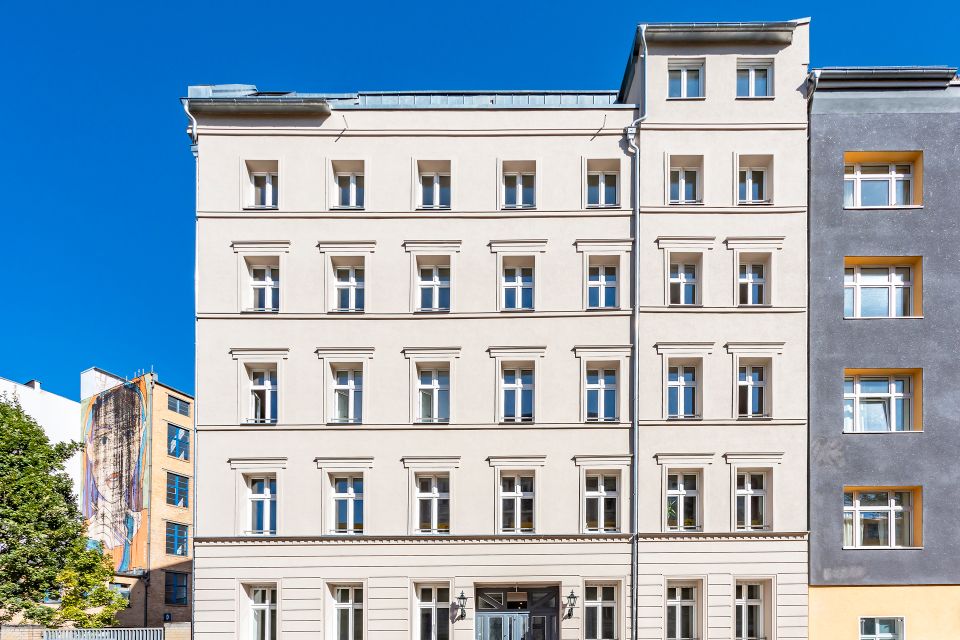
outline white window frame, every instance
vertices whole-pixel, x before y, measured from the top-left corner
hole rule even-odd
[[[499,423],[532,423],[536,421],[536,382],[537,370],[534,363],[521,363],[502,366],[500,370],[500,410]],[[527,418],[522,417],[522,399],[524,391],[529,391],[531,395],[531,416]],[[510,417],[506,416],[506,398],[508,392],[513,392],[515,396],[514,407],[514,416]],[[522,380],[524,371],[529,371],[532,379],[532,384],[524,384]],[[505,381],[507,372],[513,372],[515,381],[509,384]]]
[[[450,312],[452,304],[452,285],[453,275],[452,264],[417,264],[417,271],[416,275],[417,283],[416,308],[418,312],[445,313]],[[430,289],[432,306],[428,307],[421,307],[423,289]],[[445,288],[448,292],[448,300],[450,304],[445,308],[440,307],[440,291]],[[445,286],[438,272],[442,269],[448,269],[448,281]],[[427,281],[422,279],[422,270],[432,270],[431,280]]]
[[[762,531],[769,530],[770,505],[768,501],[770,480],[770,475],[769,471],[738,468],[735,472],[734,479],[735,483],[734,522],[737,531]],[[753,504],[751,499],[755,497],[759,497],[762,505],[762,524],[753,526]],[[741,499],[743,503],[744,524],[742,525],[737,522]],[[762,476],[762,488],[754,488],[753,476]],[[742,488],[740,481],[741,476],[744,480]]]
[[[668,266],[668,305],[678,307],[692,307],[701,305],[701,279],[700,274],[702,261],[687,262],[671,260]],[[693,287],[694,297],[693,295],[694,302],[690,303],[683,302],[685,290],[689,287]],[[675,284],[678,289],[680,302],[672,302],[672,291]],[[687,267],[694,267],[694,274],[691,280],[685,272]],[[677,276],[673,275],[675,265],[677,268]]]
[[[618,265],[599,264],[593,265],[588,265],[586,289],[587,287],[587,309],[620,309],[619,299],[621,294],[621,289],[619,275],[620,270]],[[606,297],[606,291],[612,285],[608,285],[605,278],[609,270],[612,270],[615,280],[613,285],[616,295],[616,299],[615,304],[611,305],[604,304]],[[590,298],[589,293],[592,288],[597,288],[599,306],[590,306],[589,303]],[[591,283],[590,278],[593,269],[597,269],[598,279],[597,283]]]
[[[258,364],[249,367],[249,397],[248,416],[245,423],[252,424],[276,424],[279,420],[279,404],[280,400],[279,381],[279,366],[266,364]],[[255,418],[256,413],[257,391],[262,391],[264,399],[263,404],[263,412],[264,418]],[[262,385],[255,384],[255,380],[258,373],[263,374],[264,381]],[[269,417],[274,411],[278,417],[274,419]],[[271,381],[271,373],[274,379]]]
[[[701,369],[700,365],[668,362],[667,367],[665,408],[668,420],[692,420],[701,418],[700,398],[701,392],[700,385]],[[693,413],[686,412],[684,388],[694,388],[693,396],[695,405]],[[669,414],[669,396],[672,388],[677,388],[677,414]],[[688,369],[693,371],[695,379],[691,382],[684,380],[684,375]],[[670,369],[677,369],[677,381],[670,380]]]
[[[537,474],[533,471],[511,470],[501,470],[498,476],[497,506],[497,521],[498,533],[530,534],[536,532],[537,514],[536,494]],[[515,518],[513,527],[503,527],[504,512],[503,507],[505,500],[512,500],[514,505],[514,514]],[[532,528],[522,528],[522,500],[530,500],[532,505]],[[504,478],[512,478],[514,483],[514,492],[504,492],[502,482]],[[522,491],[521,484],[521,478],[529,478],[533,490],[528,492]]]
[[[905,640],[905,619],[901,616],[866,616],[859,619],[858,632],[858,636],[859,640]],[[880,620],[893,620],[895,625],[896,630],[893,634],[887,633],[880,633],[877,629]],[[874,620],[874,633],[865,633],[863,629],[863,623],[867,620]]]
[[[438,640],[438,625],[443,624],[447,630],[446,636],[448,639],[454,636],[449,612],[456,606],[453,595],[453,590],[447,582],[443,584],[415,584],[416,595],[417,613],[415,625],[417,640]],[[423,611],[429,611],[431,620],[430,633],[426,634],[422,624],[422,615]],[[439,598],[439,589],[447,589],[447,600],[442,602]],[[423,590],[430,590],[430,601],[423,601]],[[444,605],[447,611],[445,616],[440,612]]]
[[[276,473],[258,474],[246,476],[245,480],[247,488],[247,516],[246,521],[248,528],[243,532],[247,535],[264,536],[276,536],[278,531],[279,507],[277,498],[279,481]],[[261,530],[253,529],[253,517],[258,503],[262,503],[264,507],[264,520],[265,528]],[[264,481],[264,493],[254,493],[253,484],[257,481]],[[274,482],[274,492],[270,491],[270,481]],[[272,518],[271,511],[275,514]]]
[[[705,61],[701,60],[677,60],[668,62],[667,87],[666,95],[668,100],[680,100],[701,99],[705,98]],[[692,96],[687,93],[687,74],[693,70],[699,71],[699,94]],[[680,96],[671,96],[669,87],[670,81],[670,73],[676,71],[680,72]]]
[[[419,172],[418,179],[417,196],[418,200],[417,204],[419,209],[430,210],[448,210],[451,208],[452,196],[452,180],[450,172],[436,171]],[[450,181],[448,193],[451,201],[444,205],[440,203],[441,185],[440,187],[441,177],[447,177]],[[430,186],[432,193],[434,204],[430,205],[424,203],[424,192],[425,186],[423,181],[428,178],[431,179],[432,184]]]
[[[616,533],[620,531],[620,518],[621,508],[620,491],[621,477],[619,472],[603,471],[586,471],[584,477],[584,516],[583,531],[589,533]],[[614,518],[615,526],[611,528],[605,526],[607,512],[605,499],[615,499],[615,511]],[[597,527],[588,527],[588,505],[591,500],[597,500]],[[616,489],[610,491],[606,489],[604,481],[608,478],[613,478],[616,484]],[[590,478],[597,478],[597,489],[591,491],[588,487],[587,482]]]
[[[869,209],[882,208],[899,208],[915,206],[916,196],[914,190],[915,162],[910,160],[905,162],[870,162],[844,163],[844,209],[863,208]],[[887,181],[888,205],[862,205],[862,183],[866,181]],[[898,181],[909,184],[910,202],[896,203]],[[887,174],[862,174],[863,167],[887,167]],[[851,182],[853,186],[853,204],[846,203],[846,185]],[[907,173],[899,172],[897,167],[908,166],[911,170]],[[853,173],[846,173],[849,168]]]
[[[587,208],[610,208],[619,207],[620,203],[620,171],[610,170],[587,171]],[[591,203],[589,200],[589,184],[590,176],[598,176],[598,203]],[[615,190],[616,196],[614,202],[606,202],[606,186],[607,180],[611,175],[615,182]]]
[[[734,636],[735,640],[766,640],[764,612],[765,604],[765,585],[763,581],[749,580],[738,580],[735,584],[735,603]],[[759,611],[757,633],[753,634],[747,633],[750,608],[755,608]],[[750,598],[749,590],[752,586],[759,590],[759,598]],[[736,633],[738,623],[742,633]]]
[[[254,209],[279,209],[279,171],[249,171],[250,189],[249,208]],[[265,202],[271,204],[258,204],[256,196],[257,191],[256,180],[259,176],[265,178],[264,195]]]
[[[330,422],[337,424],[362,424],[363,414],[365,368],[360,363],[351,365],[345,363],[332,368],[332,398]],[[338,399],[345,391],[347,399],[347,416],[343,419],[337,415],[339,406]],[[345,384],[340,382],[339,378],[341,373],[347,373],[347,380]],[[358,384],[357,378],[359,374],[360,379]],[[357,393],[361,394],[358,401]]]
[[[522,265],[502,265],[501,270],[501,310],[508,311],[533,311],[536,306],[536,270],[535,263],[528,266]],[[525,289],[529,289],[531,303],[529,307],[523,306],[522,295]],[[515,306],[507,306],[507,289],[514,291]],[[524,270],[529,270],[531,274],[531,281],[529,285],[523,284],[522,279]],[[516,279],[513,283],[508,281],[508,272]]]
[[[585,422],[618,422],[620,418],[620,403],[618,386],[619,382],[619,371],[617,367],[599,364],[588,364],[586,368],[586,376],[584,380],[585,394]],[[606,391],[614,391],[614,415],[608,419],[605,415],[606,409]],[[592,391],[597,395],[597,404],[598,410],[597,417],[593,418],[589,417],[589,399]],[[609,371],[613,373],[614,381],[611,385],[606,382],[606,375]],[[592,384],[589,382],[591,372],[597,372],[597,382]]]
[[[915,376],[911,374],[886,374],[878,372],[874,374],[845,375],[844,380],[844,433],[894,433],[915,431],[914,416]],[[890,428],[882,431],[866,430],[862,427],[861,403],[865,400],[871,400],[884,403]],[[886,380],[887,391],[866,393],[861,390],[863,380]],[[896,429],[896,405],[898,400],[904,403],[905,429]],[[847,428],[848,405],[850,408],[852,429]],[[905,391],[897,392],[897,381],[902,381]],[[848,383],[852,385],[852,391],[847,391]]]
[[[366,502],[364,498],[366,490],[366,475],[362,473],[350,472],[330,472],[330,478],[332,514],[330,532],[335,535],[362,535],[366,529],[367,513]],[[337,518],[338,504],[341,500],[347,503],[347,526],[344,530],[337,527]],[[356,505],[359,500],[361,504],[362,521],[358,527],[356,520]],[[347,480],[347,492],[341,492],[337,490],[337,480]],[[359,479],[362,485],[360,493],[356,493],[354,483]]]
[[[247,310],[258,312],[279,312],[280,306],[280,269],[278,265],[248,263],[249,287],[249,305]],[[256,294],[258,289],[265,289],[264,299],[267,304],[261,308],[256,306]],[[265,280],[256,280],[254,272],[260,269],[264,270]],[[276,298],[276,305],[269,304]]]
[[[701,582],[695,581],[668,580],[666,587],[666,608],[664,624],[664,632],[666,640],[698,640],[699,636],[698,632],[699,626],[701,591]],[[681,636],[683,610],[689,610],[691,618],[690,623],[690,628],[693,634],[692,636]],[[693,589],[693,599],[683,598],[682,589],[689,588]],[[668,621],[671,617],[674,621],[676,635],[669,635]],[[674,589],[679,597],[672,597]]]
[[[444,424],[450,422],[450,372],[449,368],[426,366],[420,366],[417,371],[416,385],[417,385],[416,403],[417,423],[434,424]],[[430,419],[423,417],[423,393],[428,393],[431,399],[431,412],[434,417]],[[441,392],[447,392],[447,417],[440,416],[440,404],[439,397]],[[430,384],[423,384],[423,374],[430,374]],[[440,379],[441,372],[446,372],[447,383],[443,384]]]
[[[774,64],[772,60],[769,61],[738,61],[735,80],[736,99],[757,99],[770,98],[774,97],[774,75],[773,70]],[[756,71],[761,70],[766,71],[767,77],[767,93],[760,95],[756,94]],[[740,95],[739,90],[739,75],[741,71],[748,71],[748,91],[747,95]]]
[[[367,197],[367,188],[365,176],[365,171],[356,171],[352,172],[338,172],[334,173],[334,203],[331,209],[343,209],[362,210],[366,207]],[[345,205],[341,203],[341,190],[340,179],[343,177],[349,178],[349,192],[348,194],[349,204]],[[363,202],[357,205],[357,180],[358,176],[363,182]]]
[[[762,306],[769,305],[769,291],[768,287],[770,264],[760,261],[747,261],[738,263],[737,288],[737,306]],[[761,295],[759,300],[754,298],[754,284],[760,287]],[[758,265],[761,269],[762,276],[758,278],[753,271]],[[746,299],[743,297],[743,286],[746,286]]]
[[[359,265],[333,265],[334,303],[334,311],[341,313],[351,312],[356,313],[364,313],[366,302],[366,293],[365,289],[366,273],[365,264]],[[348,293],[348,308],[340,308],[340,292],[345,289]],[[363,292],[363,306],[357,307],[357,291]],[[340,271],[347,271],[347,281],[340,280]],[[360,279],[357,279],[357,271],[361,272]]]
[[[699,531],[703,530],[702,517],[703,504],[702,495],[702,484],[704,475],[700,470],[668,469],[665,476],[663,511],[664,525],[664,531]],[[676,526],[669,526],[667,511],[670,497],[677,497]],[[683,525],[688,516],[684,502],[686,497],[693,497],[695,501],[695,511],[693,515],[694,525]],[[685,476],[695,476],[696,487],[691,489],[685,486]],[[670,489],[670,476],[677,476],[677,489]]]
[[[737,388],[737,418],[745,419],[767,418],[771,416],[767,382],[770,371],[768,365],[756,363],[739,363],[736,382]],[[759,394],[763,411],[759,413],[753,413],[753,395],[756,390]],[[740,393],[742,389],[746,389],[746,412],[740,405]],[[754,380],[752,374],[760,371],[760,380]]]
[[[271,612],[276,612],[275,618],[279,628],[278,589],[276,585],[250,585],[249,590],[249,601],[250,617],[249,626],[250,640],[259,640],[257,633],[255,611],[263,611],[265,618],[265,634],[262,640],[278,640],[278,630],[273,628],[272,623]],[[266,595],[264,603],[256,603],[256,595],[257,591],[263,591]]]
[[[584,587],[584,638],[591,638],[597,640],[618,640],[619,625],[617,612],[618,606],[618,584],[606,582],[587,582]],[[603,616],[604,610],[609,610],[613,624],[612,635],[603,635]],[[587,613],[588,608],[596,610],[595,616],[596,624],[596,629],[588,629]],[[608,590],[612,591],[612,599],[605,598],[605,594]],[[591,588],[595,590],[593,599],[589,596]]]
[[[364,586],[360,585],[331,585],[334,614],[332,626],[335,638],[344,637],[340,625],[340,610],[348,610],[348,628],[345,636],[350,640],[357,638],[355,627],[356,623],[357,611],[361,611],[361,626],[367,617],[364,608],[366,597]],[[347,602],[340,602],[340,591],[346,591],[348,595]],[[366,637],[363,627],[360,631],[360,638]]]
[[[896,264],[884,265],[853,265],[844,267],[844,318],[897,318],[914,317],[914,281],[915,269],[914,265],[904,264]],[[890,314],[886,316],[862,316],[862,292],[863,288],[888,288],[888,310]],[[862,280],[862,269],[886,269],[888,273],[886,284],[871,284],[863,285]],[[903,315],[897,315],[897,290],[903,290],[905,299],[909,301],[909,314]],[[846,300],[847,290],[852,290],[854,298],[854,315],[850,316],[846,315]],[[908,279],[898,282],[897,270],[905,268],[908,272]],[[852,280],[847,279],[852,275]]]
[[[851,514],[852,522],[853,545],[848,544],[844,539],[844,548],[875,549],[891,549],[912,548],[916,546],[914,531],[916,514],[913,508],[919,492],[912,489],[878,487],[874,489],[844,490],[843,527],[846,526],[847,514]],[[887,528],[888,545],[863,545],[859,524],[863,513],[887,513],[888,530]],[[860,504],[862,493],[887,493],[887,504],[883,506],[864,506]],[[904,523],[907,528],[908,536],[908,545],[896,545],[897,526],[896,519],[896,513],[903,513],[907,515]],[[896,493],[904,493],[909,495],[910,505],[895,505],[895,497]],[[852,494],[852,505],[846,505],[846,494]]]
[[[769,169],[765,167],[749,167],[739,166],[737,174],[737,205],[744,205],[768,204],[772,202],[770,195],[770,186],[768,178]],[[762,181],[763,198],[757,199],[752,198],[753,187],[755,180],[754,174],[760,174]],[[741,199],[739,189],[741,172],[745,174],[744,182],[745,184],[745,197]]]
[[[450,521],[452,517],[451,486],[451,473],[416,473],[414,480],[414,522],[416,534],[449,535],[451,530]],[[423,501],[429,502],[431,514],[431,527],[427,529],[420,528],[420,506]],[[439,527],[439,504],[441,500],[446,500],[448,504],[446,529]],[[421,491],[420,480],[430,480],[430,492]],[[442,479],[446,480],[447,492],[440,492],[439,481]]]
[[[700,167],[682,167],[672,166],[669,169],[668,184],[668,203],[672,205],[697,204],[703,204],[702,187],[702,171]],[[694,193],[695,197],[691,200],[684,197],[687,180],[687,172],[694,172]],[[673,199],[672,194],[673,176],[676,171],[677,175],[678,199]]]
[[[536,209],[539,184],[538,186],[537,170],[532,171],[503,171],[501,178],[502,197],[501,208],[510,210],[515,209]],[[507,177],[516,176],[515,197],[516,204],[511,205],[507,204]],[[533,203],[529,204],[523,204],[522,199],[524,190],[523,186],[527,179],[533,179]]]

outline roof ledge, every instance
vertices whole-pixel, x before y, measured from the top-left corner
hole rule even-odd
[[[899,67],[829,67],[818,69],[813,72],[817,79],[816,90],[859,89],[917,89],[944,88],[953,82],[957,75],[957,68],[942,66],[901,66]]]

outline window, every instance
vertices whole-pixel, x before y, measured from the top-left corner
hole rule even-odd
[[[755,204],[768,203],[770,200],[767,194],[766,168],[745,168],[741,167],[738,173],[738,204]]]
[[[699,512],[698,474],[693,472],[670,472],[667,476],[666,519],[667,529],[673,531],[696,531],[700,529]]]
[[[758,365],[738,366],[738,379],[737,383],[738,401],[738,417],[743,418],[761,418],[769,416],[766,404],[766,367]]]
[[[181,415],[189,417],[190,413],[190,402],[181,399],[171,395],[168,395],[168,410],[173,411]]]
[[[502,372],[502,422],[532,422],[534,418],[534,373],[532,368],[521,368],[505,367]]]
[[[667,585],[667,640],[697,640],[697,630],[698,588],[696,584],[670,581]]]
[[[698,264],[691,262],[671,262],[670,267],[669,279],[670,305],[699,305],[698,279]]]
[[[336,311],[364,311],[364,268],[362,264],[358,266],[335,266],[335,280]]]
[[[449,263],[441,264],[431,264],[427,262],[419,262],[418,271],[419,305],[417,311],[440,312],[450,311],[450,297],[451,271]]]
[[[618,189],[619,173],[612,171],[588,171],[587,178],[587,207],[615,207],[619,205]]]
[[[843,547],[893,548],[914,546],[914,525],[913,510],[915,490],[903,489],[868,489],[864,490],[845,490],[843,497]]]
[[[886,317],[906,317],[913,315],[913,269],[906,265],[852,265],[848,263],[844,270],[844,317],[851,318]]]
[[[618,421],[617,377],[617,370],[612,368],[588,368],[586,372],[586,421]]]
[[[333,478],[334,500],[334,513],[335,523],[334,532],[342,534],[362,534],[364,522],[363,507],[363,476],[337,476]]]
[[[333,402],[334,414],[331,421],[338,423],[353,423],[358,424],[362,423],[363,389],[363,374],[361,369],[335,369],[334,374]]]
[[[913,376],[909,374],[903,375],[853,375],[844,377],[844,432],[875,432],[910,431],[914,429],[913,418]]]
[[[738,64],[736,75],[737,93],[737,98],[752,98],[771,97],[773,93],[772,72],[772,61],[758,61],[740,60]]]
[[[245,533],[258,536],[277,535],[277,482],[275,476],[248,477],[249,528]]]
[[[277,624],[277,589],[272,587],[255,587],[250,590],[251,601],[250,605],[251,611],[251,640],[276,640],[279,634]]]
[[[612,585],[593,585],[587,584],[585,588],[584,599],[584,623],[586,640],[617,640],[616,613],[616,587]]]
[[[251,265],[249,268],[251,288],[251,303],[250,310],[275,312],[279,310],[280,294],[280,274],[278,266],[258,265]]]
[[[534,269],[532,260],[528,260],[512,258],[504,258],[503,274],[501,283],[502,297],[502,310],[532,310],[534,306]]]
[[[365,190],[364,175],[362,172],[336,173],[336,201],[335,208],[352,209],[364,209]]]
[[[500,487],[500,499],[501,511],[500,515],[501,533],[534,533],[534,478],[533,474],[502,473]]]
[[[618,520],[619,492],[618,493],[619,475],[614,473],[590,473],[585,476],[585,532],[605,532],[610,533],[619,531]]]
[[[762,262],[741,262],[739,266],[738,281],[738,304],[742,306],[762,305],[767,304],[767,281],[766,277],[767,265]]]
[[[340,640],[362,640],[364,636],[363,627],[363,588],[359,586],[338,586],[334,588],[335,598],[334,602],[335,616],[335,639]]]
[[[618,295],[617,266],[605,264],[595,264],[591,263],[588,270],[588,309],[618,308]]]
[[[432,586],[420,586],[419,591],[418,609],[419,613],[419,640],[450,640],[450,587]]]
[[[167,554],[181,556],[187,556],[189,552],[188,543],[188,525],[170,522],[166,522],[166,544],[165,549]]]
[[[166,500],[167,504],[185,508],[189,506],[189,479],[184,476],[167,471],[166,494]]]
[[[745,471],[736,473],[736,530],[764,530],[768,528],[766,517],[766,492],[767,478],[765,473],[754,471]]]
[[[444,423],[449,422],[450,375],[448,369],[441,369],[425,368],[419,370],[418,385],[419,409],[418,422],[429,423]]]
[[[881,207],[913,205],[913,164],[865,164],[857,163],[844,165],[844,207]]]
[[[451,178],[449,173],[428,172],[430,173],[420,173],[420,200],[419,207],[423,209],[449,209],[451,200]]]
[[[686,61],[679,60],[668,62],[668,97],[685,99],[694,98],[702,98],[704,94],[704,84],[703,80],[704,72],[704,65],[702,60]]]
[[[181,460],[190,460],[190,433],[188,429],[169,423],[167,424],[167,447],[168,455]]]
[[[250,173],[250,178],[252,186],[252,195],[251,208],[270,208],[274,209],[278,207],[279,185],[278,172],[260,171]]]
[[[536,204],[536,161],[504,161],[502,165],[503,197],[502,207],[506,209],[523,208],[534,208]]]
[[[449,476],[444,474],[436,475],[418,475],[416,479],[417,523],[417,532],[422,533],[438,534],[450,532],[450,487]]]
[[[700,188],[699,169],[695,168],[678,168],[670,168],[669,204],[684,204],[701,203]]]
[[[174,605],[188,605],[188,582],[189,574],[185,573],[169,571],[165,571],[165,577],[164,600],[165,604]]]
[[[860,618],[860,640],[904,640],[904,622],[903,618]]]
[[[690,419],[699,417],[697,402],[698,391],[697,386],[697,367],[693,365],[668,366],[667,396],[668,412],[668,419]]]
[[[736,616],[735,623],[736,627],[735,640],[766,640],[763,617],[764,602],[763,597],[764,585],[760,583],[746,582],[737,582],[736,587],[735,600]]]
[[[248,422],[260,424],[272,424],[277,422],[278,408],[277,368],[255,368],[250,370],[250,402]]]

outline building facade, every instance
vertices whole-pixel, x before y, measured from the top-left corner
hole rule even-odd
[[[640,25],[619,92],[263,93],[243,85],[191,87],[184,103],[197,162],[197,459],[200,478],[195,543],[195,633],[199,639],[388,638],[511,640],[658,638],[800,638],[806,635],[806,102],[808,20],[747,25]]]
[[[949,383],[954,359],[957,303],[952,280],[957,268],[956,246],[960,241],[956,213],[960,190],[953,173],[960,162],[960,89],[953,68],[832,68],[819,71],[810,107],[810,523],[811,539],[810,638],[870,640],[960,637],[960,569],[955,560],[960,547],[955,508],[948,497],[956,478],[952,470],[960,442],[955,425],[959,402]]]
[[[193,397],[161,383],[155,373],[149,373],[127,380],[94,367],[82,372],[80,412],[83,444],[82,461],[83,475],[82,510],[88,525],[88,537],[100,543],[114,563],[115,575],[111,586],[125,595],[130,605],[117,616],[121,627],[156,627],[168,622],[190,622],[191,614],[189,595],[192,569],[193,471],[191,444],[193,437]]]

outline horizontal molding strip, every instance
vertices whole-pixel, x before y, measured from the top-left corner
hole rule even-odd
[[[206,312],[196,314],[197,319],[263,320],[263,319],[352,321],[369,320],[397,320],[492,319],[522,319],[586,317],[592,318],[626,316],[630,315],[629,310],[609,310],[581,311],[537,311],[530,313],[523,313],[495,311],[484,312],[422,313],[401,312],[393,313],[267,313],[233,312],[228,313]],[[640,313],[711,314],[737,314],[754,315],[807,313],[806,307],[710,307],[644,306],[640,308]]]
[[[440,432],[458,430],[499,430],[508,431],[527,430],[576,429],[593,431],[600,429],[627,430],[630,426],[630,422],[574,422],[564,423],[553,422],[540,424],[520,423],[454,423],[434,424],[422,423],[412,424],[382,423],[346,424],[334,423],[330,424],[316,423],[289,423],[269,425],[251,424],[196,424],[196,430],[243,431],[273,431],[296,430],[336,431],[340,430],[356,432],[369,431],[387,431],[408,430],[422,432],[427,430]],[[785,419],[762,419],[744,420],[730,419],[710,420],[639,420],[640,427],[666,427],[672,429],[703,427],[728,426],[748,428],[800,426],[806,425],[806,419]]]

